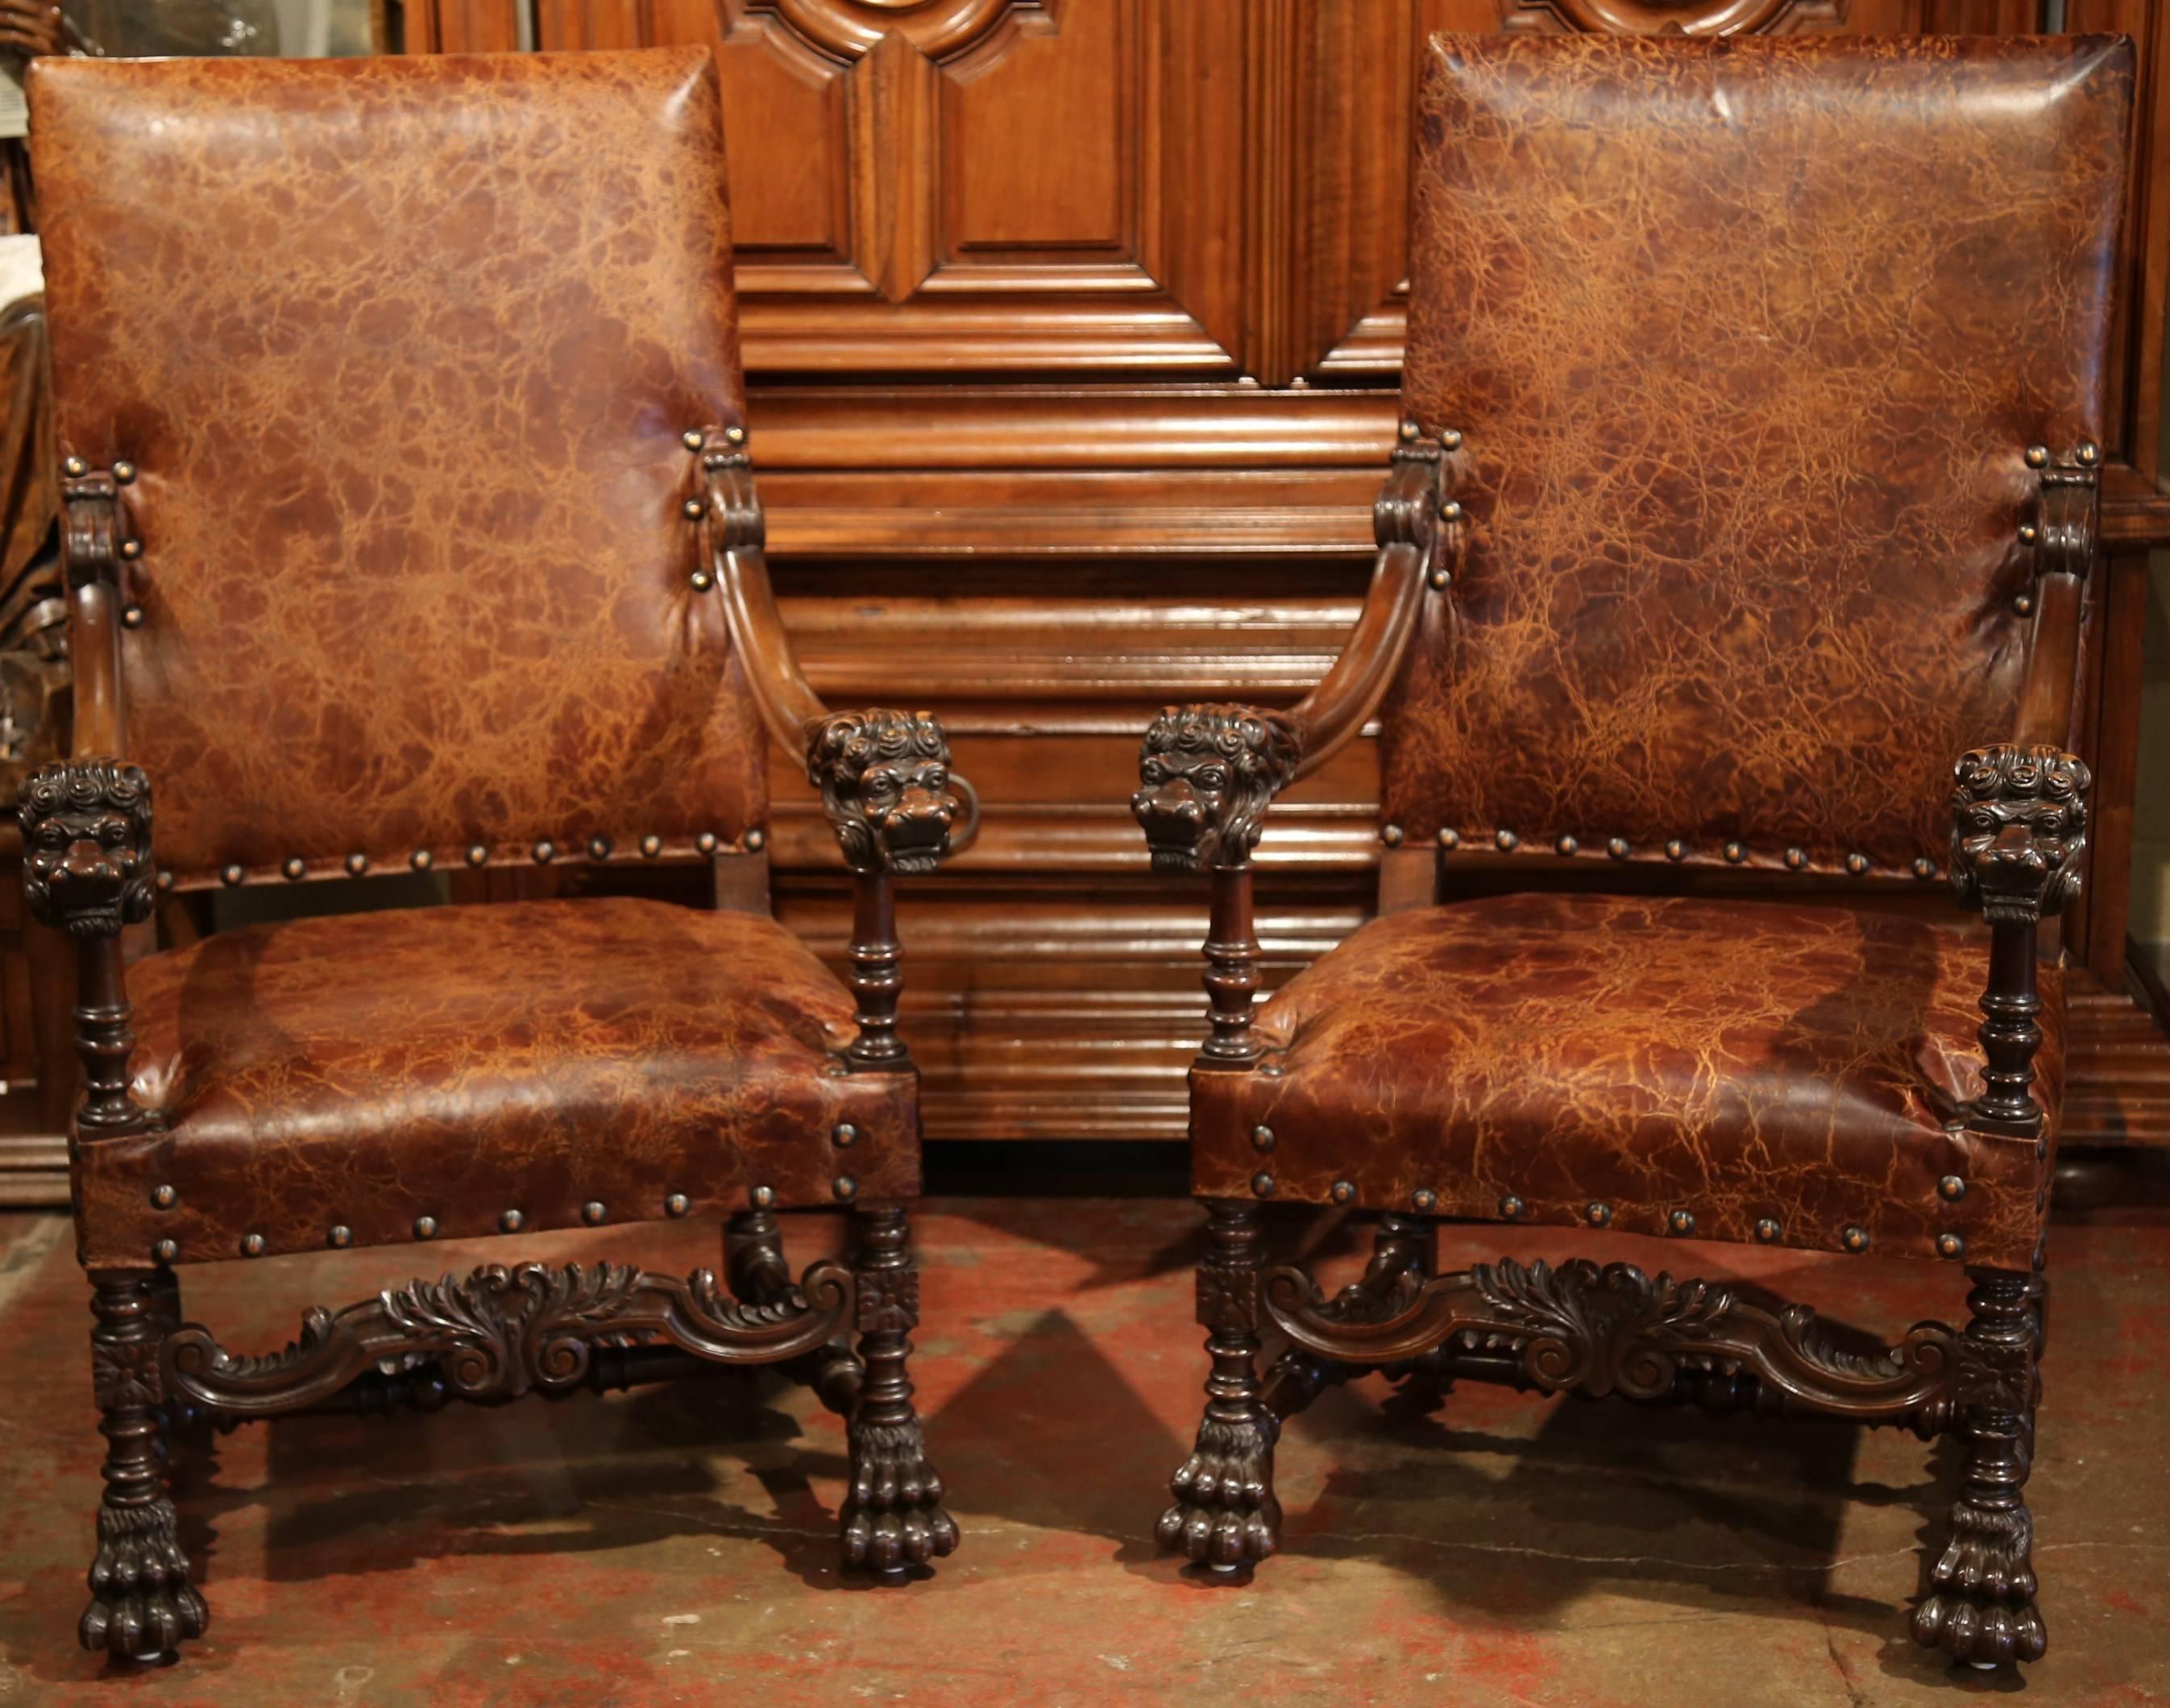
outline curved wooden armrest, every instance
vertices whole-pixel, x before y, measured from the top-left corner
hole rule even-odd
[[[740,428],[700,434],[704,495],[700,502],[708,564],[703,573],[722,593],[733,639],[743,661],[753,697],[773,738],[788,751],[802,754],[848,865],[855,871],[910,874],[930,872],[976,837],[979,819],[976,792],[952,770],[946,735],[932,713],[883,708],[832,713],[807,682],[797,663],[776,606],[765,562],[765,524]]]
[[[1412,441],[1396,448],[1391,472],[1373,508],[1377,554],[1367,596],[1350,638],[1327,675],[1296,707],[1285,712],[1221,702],[1167,708],[1152,722],[1140,752],[1141,787],[1131,800],[1158,871],[1189,872],[1246,866],[1261,833],[1265,810],[1280,790],[1317,769],[1363,729],[1398,673],[1429,583],[1444,587],[1446,579],[1433,565],[1444,538],[1441,525],[1459,523],[1460,506],[1442,501],[1444,462],[1440,446]]]

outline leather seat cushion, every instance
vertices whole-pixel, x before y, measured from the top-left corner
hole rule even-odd
[[[1978,999],[1986,979],[1986,933],[1886,913],[1743,900],[1527,894],[1397,913],[1369,924],[1272,997],[1256,1022],[1271,1051],[1255,1071],[1193,1073],[1195,1186],[1202,1195],[1331,1202],[1336,1182],[1350,1183],[1362,1207],[1408,1210],[1428,1190],[1437,1212],[1846,1250],[1856,1228],[1875,1252],[2025,1268],[2039,1237],[2053,1145],[1969,1133],[1956,1119],[1959,1104],[1979,1093]],[[2044,968],[2037,1094],[2055,1112],[2063,1078],[2063,980]],[[1959,1236],[1962,1251],[1938,1250],[1944,1234]]]
[[[82,1146],[78,1211],[86,1262],[143,1263],[158,1239],[174,1239],[184,1262],[238,1257],[252,1233],[271,1252],[323,1249],[338,1226],[357,1245],[414,1240],[417,1219],[433,1217],[438,1238],[498,1233],[509,1210],[529,1230],[579,1224],[591,1203],[611,1221],[660,1220],[672,1193],[686,1196],[687,1214],[739,1209],[765,1184],[779,1204],[837,1203],[840,1175],[863,1198],[910,1196],[919,1188],[915,1076],[842,1073],[840,1053],[854,1035],[851,995],[802,943],[768,917],[623,898],[442,907],[316,918],[229,931],[136,963],[128,975],[138,1042],[132,1062],[135,1089],[167,1130]],[[174,1189],[171,1209],[153,1204],[158,1186]]]

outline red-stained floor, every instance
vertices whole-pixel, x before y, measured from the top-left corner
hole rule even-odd
[[[1946,1668],[1904,1637],[1927,1519],[1948,1499],[1959,1460],[1900,1433],[1631,1408],[1465,1386],[1433,1417],[1387,1406],[1376,1380],[1330,1393],[1289,1428],[1280,1456],[1285,1552],[1245,1583],[1205,1582],[1153,1551],[1151,1529],[1195,1422],[1204,1368],[1188,1270],[1196,1214],[1184,1202],[948,1200],[919,1217],[925,1315],[913,1373],[964,1544],[923,1580],[878,1588],[838,1576],[833,1530],[843,1464],[842,1427],[801,1390],[760,1377],[393,1420],[294,1418],[238,1431],[184,1472],[176,1492],[213,1625],[177,1665],[116,1670],[75,1647],[100,1451],[88,1396],[86,1294],[59,1218],[0,1217],[0,1418],[8,1477],[0,1573],[0,1708],[18,1703],[330,1704],[971,1703],[1888,1704],[2020,1690],[2036,1703],[2129,1703],[2170,1691],[2170,1216],[2062,1224],[2053,1235],[2053,1318],[2033,1495],[2051,1655],[2024,1679]],[[1446,1229],[1446,1261],[1585,1252],[1761,1282],[1881,1332],[1959,1309],[1964,1283],[1950,1268],[1500,1229]],[[283,1344],[307,1302],[342,1303],[410,1274],[408,1252],[377,1252],[187,1271],[188,1314],[250,1350]],[[432,1249],[431,1272],[510,1255],[620,1256],[682,1271],[715,1261],[714,1231],[675,1225]],[[832,1218],[790,1223],[803,1262],[834,1235]]]

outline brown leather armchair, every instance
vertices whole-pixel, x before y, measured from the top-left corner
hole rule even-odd
[[[1271,1477],[1279,1424],[1329,1382],[1381,1368],[1434,1390],[1454,1378],[1894,1422],[1966,1441],[1966,1479],[1912,1626],[1918,1641],[1982,1664],[2043,1654],[2024,1485],[2038,1386],[2039,1268],[2062,1076],[2063,1004],[2053,918],[2078,889],[2089,777],[2067,747],[2096,522],[2103,370],[2131,93],[2131,47],[2121,40],[1613,39],[1434,40],[1422,79],[1402,441],[1377,511],[1377,568],[1355,635],[1326,681],[1291,713],[1219,704],[1168,710],[1151,728],[1135,805],[1161,869],[1209,873],[1211,1032],[1191,1076],[1194,1187],[1209,1210],[1197,1299],[1213,1366],[1196,1451],[1176,1475],[1162,1542],[1227,1571],[1270,1555],[1281,1524]],[[1807,1312],[1623,1264],[1502,1262],[1436,1273],[1434,1219],[1446,1216],[1811,1248],[1962,1265],[1974,1283],[1964,1332],[1927,1321],[1886,1349],[1853,1352]],[[1259,1006],[1249,862],[1271,798],[1354,737],[1381,715],[1383,914]],[[1258,1205],[1269,1200],[1377,1213],[1375,1256],[1360,1282],[1328,1300],[1300,1266],[1265,1269]],[[1943,877],[1987,929],[1934,917],[1918,890]],[[1461,865],[1489,898],[1439,905],[1441,874]],[[1262,1380],[1264,1334],[1289,1343]]]
[[[942,729],[923,713],[827,713],[795,669],[770,594],[742,414],[718,83],[705,49],[322,62],[43,61],[30,78],[47,249],[77,694],[74,755],[24,783],[25,885],[34,912],[76,940],[84,1089],[70,1152],[81,1256],[94,1285],[94,1377],[109,1449],[83,1643],[126,1657],[169,1650],[205,1628],[161,1469],[161,1437],[182,1422],[601,1388],[715,1366],[782,1363],[849,1421],[845,1561],[894,1572],[950,1552],[958,1535],[924,1452],[906,1368],[918,1293],[903,1205],[921,1183],[917,1074],[897,1034],[893,876],[935,866],[959,819]],[[726,1277],[506,1259],[307,1316],[286,1351],[244,1356],[179,1317],[184,1266],[388,1245],[421,1262],[435,1240],[728,1217]],[[558,865],[639,868],[713,862],[720,905],[708,911],[618,894],[349,914],[234,930],[123,965],[123,931],[169,892],[348,883],[380,873]],[[857,915],[848,990],[766,911],[769,734],[805,757],[855,879]],[[856,1254],[789,1276],[775,1212],[849,1206]]]

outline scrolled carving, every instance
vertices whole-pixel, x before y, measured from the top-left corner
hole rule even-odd
[[[214,1414],[240,1418],[267,1416],[322,1403],[382,1360],[436,1359],[451,1392],[470,1401],[496,1403],[535,1391],[563,1392],[584,1380],[593,1348],[665,1342],[712,1361],[728,1364],[779,1362],[822,1347],[849,1321],[853,1294],[849,1272],[834,1262],[815,1263],[795,1288],[773,1300],[746,1304],[729,1297],[705,1268],[682,1281],[606,1262],[596,1266],[484,1265],[466,1277],[416,1281],[336,1313],[316,1307],[306,1315],[301,1336],[282,1353],[254,1356],[230,1353],[199,1326],[186,1325],[166,1338],[161,1363],[165,1387]]]
[[[1437,531],[1443,477],[1443,452],[1436,443],[1420,441],[1398,446],[1392,454],[1390,476],[1374,500],[1373,514],[1375,543],[1381,547],[1403,544],[1429,549]]]
[[[19,788],[19,818],[24,845],[24,889],[27,908],[40,923],[63,927],[78,938],[117,936],[124,926],[149,918],[154,899],[151,790],[142,770],[113,760],[93,758],[42,766],[25,777]]]
[[[856,871],[920,874],[933,871],[949,848],[950,832],[961,810],[949,787],[950,758],[944,733],[933,713],[879,709],[833,714],[817,722],[808,734],[808,778],[820,792],[825,812],[837,837],[847,863]]]
[[[1210,703],[1165,709],[1153,720],[1140,753],[1141,789],[1132,797],[1131,809],[1146,833],[1156,872],[1192,873],[1211,867],[1238,867],[1246,864],[1262,833],[1264,815],[1273,798],[1291,781],[1301,757],[1301,734],[1294,721],[1283,713],[1237,704]]]
[[[2081,891],[2087,846],[2087,794],[2092,778],[2083,761],[2054,747],[1998,745],[1970,751],[1955,765],[1950,862],[1951,884],[1962,905],[1981,910],[1992,925],[2030,926],[2060,912]]]

